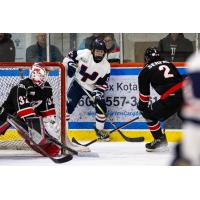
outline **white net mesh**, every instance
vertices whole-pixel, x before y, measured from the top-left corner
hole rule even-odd
[[[50,66],[52,71],[49,72],[47,81],[49,82],[53,89],[53,96],[56,109],[56,117],[59,122],[61,125],[60,129],[62,133],[60,133],[61,135],[61,139],[64,140],[65,129],[64,125],[66,121],[62,122],[65,118],[65,116],[63,116],[65,113],[65,102],[65,98],[63,98],[65,95],[65,88],[61,88],[65,86],[65,78],[63,82],[62,77],[64,78],[65,74],[62,76],[63,72],[64,68],[59,64],[52,63],[48,63],[48,66]],[[19,83],[19,81],[23,79],[28,77],[29,73],[29,69],[31,65],[31,63],[20,63],[22,64],[14,63],[6,64],[0,63],[0,88],[1,86],[0,95],[0,106],[1,106],[8,96],[9,93],[11,88],[15,85]],[[17,132],[17,131],[11,128],[9,129],[8,129],[4,135],[0,135],[0,149],[8,150],[31,150],[28,146]]]

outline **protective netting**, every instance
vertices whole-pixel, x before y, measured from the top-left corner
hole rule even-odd
[[[65,122],[66,121],[62,122],[61,121],[65,120],[65,116],[63,116],[65,113],[65,97],[65,83],[65,73],[63,77],[62,75],[64,72],[64,67],[59,63],[46,63],[50,68],[52,70],[48,73],[48,77],[47,81],[49,82],[53,89],[53,95],[54,101],[56,108],[56,118],[60,126],[61,133],[60,134],[61,136],[61,140],[64,140],[65,128]],[[33,63],[10,63],[10,67],[8,63],[5,64],[1,63],[0,64],[0,89],[1,87],[0,94],[0,106],[1,106],[8,96],[9,93],[12,87],[17,84],[23,79],[28,77],[29,74],[29,70],[32,64]],[[17,131],[12,128],[9,128],[4,135],[0,135],[0,149],[21,150],[29,150],[30,148],[28,146],[17,132]]]

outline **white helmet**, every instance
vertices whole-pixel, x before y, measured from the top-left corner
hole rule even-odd
[[[29,77],[35,85],[37,85],[41,87],[42,86],[43,86],[47,79],[47,73],[45,69],[45,65],[41,62],[37,62],[39,63],[34,63],[31,68],[30,70]]]

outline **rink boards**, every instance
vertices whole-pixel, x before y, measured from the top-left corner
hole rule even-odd
[[[74,137],[78,140],[83,141],[88,141],[96,139],[96,136],[94,131],[92,130],[82,130],[78,129],[80,130],[70,130],[68,131],[70,138]],[[152,137],[148,130],[123,130],[122,128],[122,131],[126,136],[131,137],[138,137],[142,136],[145,138],[145,142],[146,142],[152,141],[153,138]],[[166,130],[166,132],[167,138],[169,142],[176,142],[181,140],[182,136],[182,130],[176,130],[168,129],[170,130]],[[7,131],[6,134],[1,136],[0,139],[1,140],[17,140],[21,139],[21,138],[17,132],[16,130],[11,129]],[[110,136],[111,141],[120,142],[124,141],[124,140],[117,132],[113,132]]]
[[[108,112],[107,113],[108,117],[105,125],[105,129],[111,130],[113,127],[110,122],[110,121],[114,122],[117,127],[136,117],[141,115],[140,114],[137,109],[138,95],[138,75],[142,68],[140,67],[122,66],[124,67],[113,67],[111,71],[111,77],[109,83],[109,90],[106,92],[105,97],[107,105]],[[81,102],[78,106],[73,114],[69,123],[70,135],[76,136],[77,139],[82,140],[90,140],[95,138],[95,134],[92,128],[95,124],[95,113],[93,108],[89,105],[88,98],[84,97]],[[142,117],[140,119],[134,122],[128,126],[123,131],[127,136],[132,137],[136,137],[141,136],[145,137],[146,141],[152,140],[151,135],[148,130],[147,124]],[[182,131],[179,126],[176,129],[176,123],[174,123],[173,129],[166,130],[167,137],[169,141],[178,141],[181,139]],[[111,140],[116,141],[123,141],[123,138],[116,132],[111,135]],[[159,99],[159,95],[151,88],[152,99],[151,97],[151,103],[158,99]],[[179,65],[178,69],[181,74],[186,74],[186,68]],[[162,129],[164,125],[161,123]]]
[[[126,67],[113,67],[111,71],[111,77],[109,83],[109,88],[105,95],[107,105],[108,113],[108,119],[105,125],[105,129],[110,130],[114,127],[108,122],[113,121],[117,127],[136,117],[140,115],[137,109],[138,95],[138,75],[142,68],[140,67],[134,67],[128,66]],[[95,112],[94,108],[90,104],[88,97],[83,97],[72,115],[68,124],[70,137],[74,136],[79,140],[90,140],[95,139],[95,134],[93,130],[95,123]],[[143,118],[142,117],[128,126],[122,131],[128,136],[131,137],[136,137],[141,136],[145,137],[146,141],[152,140],[151,136],[148,130],[148,128]],[[182,131],[179,129],[172,129],[166,130],[167,137],[169,141],[177,141],[181,139]],[[112,141],[123,141],[123,139],[116,131],[110,136]],[[0,137],[0,139],[6,139],[8,134],[14,135],[14,138],[19,137],[15,131],[11,129],[12,130],[8,130],[5,136]],[[160,97],[153,89],[151,91],[152,97],[150,101],[152,103]],[[185,74],[187,72],[183,66],[178,68],[181,74]],[[68,85],[69,86],[71,80],[69,80]],[[6,76],[5,74],[3,75],[0,74],[0,76]],[[55,76],[52,73],[51,76]]]

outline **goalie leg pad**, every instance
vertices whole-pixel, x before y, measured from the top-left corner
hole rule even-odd
[[[35,143],[42,145],[42,144],[46,144],[45,130],[44,127],[42,120],[42,118],[40,117],[29,117],[31,118],[27,118],[26,120],[28,127],[29,138],[30,137],[31,137]]]
[[[0,135],[4,135],[4,134],[6,131],[10,126],[8,122],[4,122],[4,123],[0,125]]]
[[[40,145],[40,149],[41,148],[47,153],[51,156],[54,157],[58,155],[60,153],[61,149],[61,148],[56,145],[52,143],[47,143],[49,144],[45,143],[47,144]],[[44,152],[42,152],[35,147],[36,146],[32,144],[27,140],[24,141],[35,151],[43,155],[44,156],[46,156],[42,153]],[[21,136],[19,129],[18,131]]]
[[[46,140],[43,136],[43,133],[41,133],[43,131],[42,128],[39,128],[39,121],[40,123],[42,119],[33,119],[33,121],[30,117],[28,124],[31,126],[27,126],[27,125],[25,122],[18,118],[12,118],[10,119],[12,123],[11,123],[14,128],[16,128],[19,133],[19,134],[23,137],[24,133],[26,135],[34,141],[34,142],[40,146],[40,148],[44,150],[48,154],[53,157],[56,156],[57,156],[61,149],[56,145],[50,142],[48,144]],[[30,143],[30,141],[25,138],[24,138],[26,143],[34,150],[39,153],[45,156],[34,144]],[[37,131],[33,128],[35,128],[40,131],[41,131],[39,134]],[[33,131],[30,134],[29,130],[32,129],[31,131]],[[36,141],[40,141],[40,143],[36,143]],[[32,123],[35,122],[36,120],[36,123]],[[23,134],[20,134],[22,132]],[[38,118],[37,116],[36,118]],[[41,139],[42,137],[42,141]],[[34,135],[35,134],[37,135]]]
[[[10,126],[10,124],[6,121],[7,119],[7,111],[4,107],[0,107],[0,135],[3,135]]]
[[[52,143],[48,143],[50,144],[46,144],[41,147],[46,151],[44,152],[47,152],[50,156],[54,157],[57,156],[60,152],[61,149],[59,149],[61,148],[56,145]]]
[[[45,134],[45,128],[44,126],[42,117],[32,117],[27,119],[28,125],[29,133],[31,137],[36,143],[40,145],[41,148],[51,156],[53,157],[58,155],[61,149],[56,145],[48,141],[47,142],[47,138]],[[56,128],[54,131],[56,132]],[[54,126],[51,128],[56,127]],[[51,129],[52,131],[54,130],[52,129]],[[56,124],[52,124],[54,125]]]

